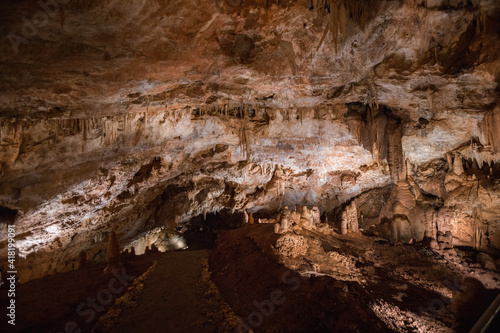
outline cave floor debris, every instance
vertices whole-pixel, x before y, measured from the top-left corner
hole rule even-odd
[[[249,225],[239,229],[228,232],[220,238],[211,258],[214,280],[222,293],[237,313],[248,323],[256,318],[251,315],[257,310],[254,300],[258,303],[270,298],[269,293],[274,290],[281,290],[287,300],[275,308],[274,313],[257,325],[255,331],[272,332],[282,329],[288,332],[370,331],[375,332],[397,331],[418,332],[464,332],[469,330],[483,310],[498,293],[498,274],[492,272],[486,273],[491,279],[482,279],[494,285],[494,289],[480,288],[474,291],[472,299],[465,278],[472,276],[481,277],[480,272],[474,275],[444,254],[432,251],[424,247],[396,244],[359,234],[337,235],[324,235],[303,231],[300,235],[314,238],[318,248],[310,246],[306,255],[295,258],[282,258],[273,248],[278,236],[273,234],[271,225]],[[342,259],[337,261],[338,267],[325,267],[323,257],[333,254]],[[462,315],[461,311],[471,307],[476,314]],[[294,286],[293,279],[299,281],[297,290],[292,290]],[[356,272],[349,275],[349,270]]]

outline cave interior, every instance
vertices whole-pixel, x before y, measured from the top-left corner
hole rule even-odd
[[[0,1],[0,294],[1,332],[500,332],[500,247],[500,3],[496,0],[80,0]]]

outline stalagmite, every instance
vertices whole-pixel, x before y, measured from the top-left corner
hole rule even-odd
[[[243,209],[244,218],[243,222],[244,224],[248,224],[249,222],[249,216],[246,209]]]
[[[321,219],[321,214],[319,209],[316,205],[315,207],[313,207],[311,211],[313,219],[314,224],[319,224]]]
[[[342,213],[341,222],[341,234],[347,234],[348,231],[354,232],[358,232],[359,228],[358,227],[358,220],[356,204],[353,200],[348,206],[346,206]]]
[[[358,232],[358,220],[356,204],[353,200],[350,206],[349,205],[350,209],[348,209],[348,217],[350,224],[350,230],[355,233]]]
[[[409,243],[412,239],[411,227],[408,220],[405,216],[399,215],[392,220],[391,225],[391,237],[392,241],[397,242]]]
[[[107,267],[105,268],[105,272],[110,272],[115,269],[117,269],[120,265],[120,246],[117,239],[116,235],[114,231],[111,231],[110,234],[108,243],[107,254]]]
[[[248,216],[248,224],[254,224],[254,220],[253,213],[249,213]]]
[[[348,222],[347,213],[345,210],[342,212],[341,223],[341,229],[340,227],[341,233],[342,235],[346,235],[348,230]]]
[[[454,156],[453,163],[453,173],[457,175],[460,175],[464,173],[463,167],[462,158],[459,154],[455,154]]]
[[[363,30],[367,19],[367,4],[360,1],[351,1],[351,2],[343,0],[339,1],[335,0],[313,0],[313,8],[320,14],[324,14],[328,8],[329,15],[324,32],[316,51],[319,50],[327,36],[328,32],[331,32],[332,37],[336,53],[338,51],[339,35],[342,39],[346,31],[346,29],[348,18],[358,23]]]
[[[300,226],[305,229],[310,230],[313,228],[314,224],[313,219],[313,215],[311,211],[309,210],[307,206],[303,206],[302,211],[300,218]]]
[[[80,269],[86,266],[87,259],[86,257],[86,253],[83,249],[82,251],[80,251],[78,259],[78,268]]]
[[[274,230],[276,234],[281,234],[289,232],[291,232],[293,227],[293,223],[291,219],[291,213],[288,208],[289,207],[285,206],[282,211],[280,217],[276,220],[278,220],[274,227]]]

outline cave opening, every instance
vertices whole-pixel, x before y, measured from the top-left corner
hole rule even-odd
[[[244,221],[242,213],[233,212],[229,209],[224,209],[214,213],[208,213],[205,215],[202,214],[194,217],[181,228],[186,239],[188,247],[193,250],[206,249],[213,249],[215,245],[215,242],[219,233],[229,230],[240,228]]]
[[[18,214],[18,210],[3,206],[0,206],[0,222],[12,224],[14,224]]]

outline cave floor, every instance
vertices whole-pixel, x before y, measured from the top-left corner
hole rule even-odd
[[[47,276],[43,278],[30,281],[17,286],[16,299],[17,316],[15,328],[1,326],[6,324],[5,320],[0,321],[0,332],[23,332],[27,333],[76,331],[90,332],[100,316],[110,308],[114,301],[126,292],[127,288],[132,283],[131,278],[136,278],[142,275],[153,263],[160,253],[150,253],[145,255],[129,257],[124,262],[123,267],[126,276],[131,277],[123,280],[122,285],[113,274],[103,272],[106,266],[104,264],[96,265],[90,263],[79,269]],[[104,301],[103,307],[97,302],[95,311],[87,298],[96,300],[100,291],[104,291],[100,298]],[[112,297],[109,301],[105,298],[112,279],[113,283],[112,288],[115,292],[111,293]],[[6,304],[6,293],[2,292],[0,296],[0,304]],[[119,271],[118,275],[123,278],[123,271]],[[80,312],[76,309],[81,306]],[[76,325],[74,330],[71,325]]]
[[[197,251],[180,251],[164,253],[158,260],[158,264],[150,278],[145,281],[143,291],[138,298],[135,306],[124,311],[112,332],[187,332],[215,332],[216,328],[210,321],[206,314],[211,310],[208,299],[204,297],[200,284],[202,272],[202,260],[208,256],[208,250],[199,250]]]
[[[287,261],[280,258],[274,247],[279,236],[274,233],[272,224],[256,224],[221,232],[213,249],[196,249],[163,253],[151,252],[141,256],[127,257],[123,260],[127,274],[136,278],[133,282],[129,281],[128,290],[114,295],[113,299],[90,320],[87,297],[98,298],[102,290],[108,290],[112,275],[103,273],[103,265],[95,266],[89,265],[81,269],[45,277],[19,286],[19,314],[16,332],[65,332],[65,325],[74,321],[83,332],[228,332],[252,330],[258,332],[467,332],[498,292],[498,288],[478,288],[464,284],[463,279],[476,271],[462,267],[451,257],[419,246],[396,244],[359,234],[341,235],[325,235],[315,232],[303,230],[301,235],[319,241],[321,245],[317,248],[311,247],[306,255]],[[343,258],[354,258],[356,265],[344,265],[341,260],[336,267],[326,267],[323,258],[333,253]],[[497,275],[481,272],[484,284],[498,282]],[[461,303],[453,303],[452,299],[462,289]],[[76,310],[84,302],[86,311],[83,315]]]

